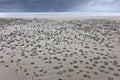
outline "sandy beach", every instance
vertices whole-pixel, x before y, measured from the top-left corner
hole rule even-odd
[[[52,16],[20,17],[1,16],[0,21],[0,80],[120,80],[120,16],[81,16],[77,15],[77,16],[72,15],[56,16]]]

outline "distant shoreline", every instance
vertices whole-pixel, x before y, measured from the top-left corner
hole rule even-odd
[[[120,16],[120,12],[0,12],[0,15],[91,15],[91,16],[95,15],[99,16],[102,15],[100,16],[104,15],[107,16],[108,15],[117,16],[115,15],[119,16],[118,15]]]

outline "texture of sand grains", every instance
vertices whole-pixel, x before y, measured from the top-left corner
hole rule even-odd
[[[77,19],[79,18],[67,20],[61,19],[60,20],[48,18],[0,18],[0,80],[120,80],[120,20],[105,19],[99,18],[101,19]]]

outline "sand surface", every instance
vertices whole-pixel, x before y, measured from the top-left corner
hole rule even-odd
[[[27,17],[17,18],[19,17],[1,17],[0,20],[0,80],[120,80],[120,20],[120,16],[97,16],[92,17],[88,16],[74,16],[67,15],[65,16],[55,16],[49,17],[51,16],[47,16],[41,17],[43,16],[29,18]]]

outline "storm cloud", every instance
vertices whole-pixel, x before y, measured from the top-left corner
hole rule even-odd
[[[115,11],[119,12],[120,10],[120,0],[0,0],[0,12],[93,12],[95,11],[102,12],[106,11],[104,12],[117,12]]]

